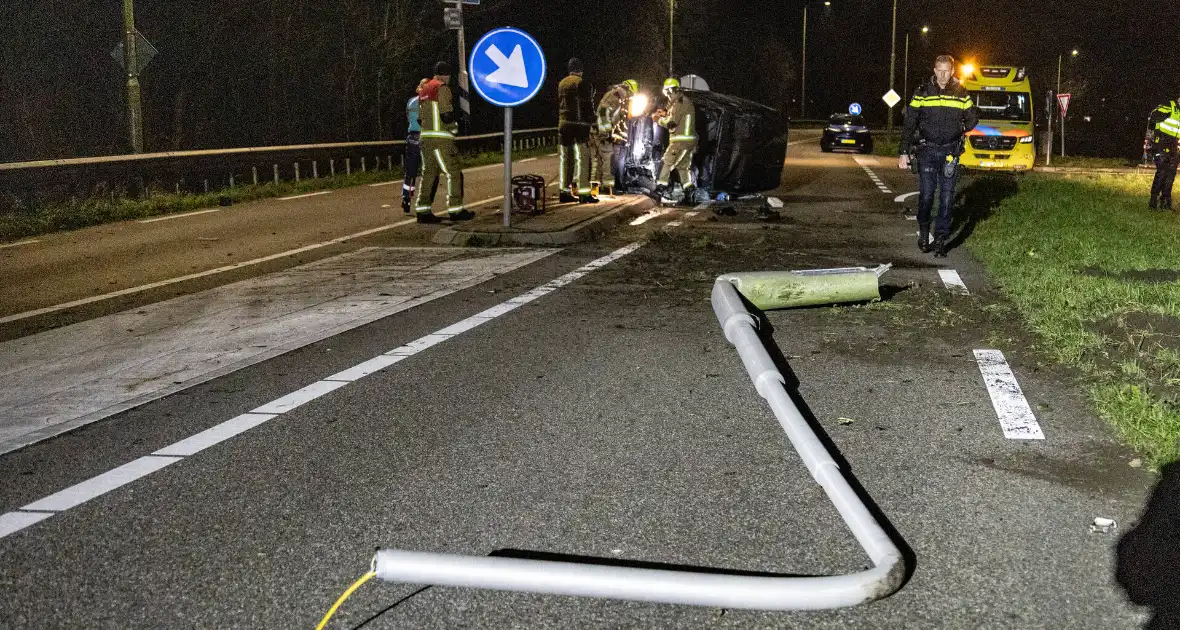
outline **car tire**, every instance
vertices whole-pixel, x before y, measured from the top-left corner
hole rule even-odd
[[[821,144],[821,151],[825,153],[831,153],[834,149],[830,146]]]

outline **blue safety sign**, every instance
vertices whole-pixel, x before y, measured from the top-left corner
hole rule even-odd
[[[862,112],[862,106],[858,103],[853,103],[849,105],[848,112],[852,115],[860,115]]]
[[[489,103],[503,107],[516,107],[532,99],[540,90],[546,74],[546,63],[542,49],[533,37],[518,29],[505,27],[493,30],[484,35],[476,44],[472,50],[469,63],[469,74],[475,90]]]

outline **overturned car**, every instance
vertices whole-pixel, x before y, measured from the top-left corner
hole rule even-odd
[[[696,108],[698,143],[691,169],[698,195],[712,197],[718,192],[737,193],[754,193],[776,189],[779,185],[786,154],[788,130],[787,119],[777,110],[748,100],[706,91],[684,90]],[[633,99],[626,145],[615,148],[624,152],[623,156],[616,155],[615,166],[622,188],[631,193],[649,194],[655,189],[663,154],[668,142],[668,132],[653,121],[650,115],[655,105],[646,103],[642,99]]]

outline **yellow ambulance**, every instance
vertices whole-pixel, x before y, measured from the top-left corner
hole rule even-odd
[[[976,67],[972,64],[966,64],[961,68],[960,81],[973,98],[980,114],[979,124],[968,133],[966,146],[960,163],[967,168],[1000,171],[1030,171],[1036,158],[1034,114],[1031,86],[1025,68],[1006,66],[988,66]]]

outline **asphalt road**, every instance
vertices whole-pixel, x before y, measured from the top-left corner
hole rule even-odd
[[[375,547],[476,554],[520,550],[693,566],[811,575],[856,572],[869,562],[798,459],[721,333],[707,300],[714,277],[732,271],[893,263],[882,304],[769,313],[776,344],[791,368],[805,412],[910,556],[910,578],[898,594],[876,603],[835,612],[769,613],[368,582],[341,608],[332,628],[1014,628],[1139,627],[1146,613],[1127,604],[1113,577],[1115,535],[1089,532],[1094,516],[1116,518],[1123,532],[1136,520],[1152,483],[1093,414],[1072,375],[1038,363],[1030,339],[977,265],[959,248],[944,262],[916,252],[914,227],[893,197],[915,189],[913,178],[888,165],[793,145],[782,184],[783,221],[757,222],[750,202],[734,204],[737,216],[714,216],[711,209],[675,210],[586,245],[567,248],[511,272],[0,457],[0,510],[8,514],[246,413],[396,348],[405,358],[143,477],[0,538],[0,626],[15,628],[312,627],[340,592],[365,570]],[[1046,437],[1038,442],[1005,438],[973,355],[975,349],[1003,350]],[[637,242],[643,246],[451,337],[429,336]],[[956,269],[971,295],[955,294],[942,283],[939,268]],[[389,220],[374,208],[371,225]]]

